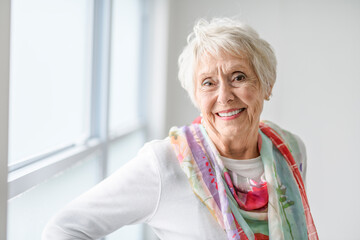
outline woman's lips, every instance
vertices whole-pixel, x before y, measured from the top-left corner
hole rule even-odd
[[[243,108],[240,108],[238,109],[232,109],[224,111],[219,111],[221,112],[216,113],[216,116],[223,120],[231,120],[236,118],[245,110],[247,109]]]

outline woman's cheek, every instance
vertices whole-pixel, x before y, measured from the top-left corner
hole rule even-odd
[[[247,105],[251,105],[256,97],[257,93],[257,91],[254,86],[250,85],[245,86],[241,89],[240,94],[242,96],[241,98],[245,104],[246,103]]]
[[[256,87],[252,86],[248,86],[248,88],[244,90],[242,94],[243,102],[247,105],[248,109],[249,116],[251,120],[257,119],[260,114],[262,110],[263,100]]]

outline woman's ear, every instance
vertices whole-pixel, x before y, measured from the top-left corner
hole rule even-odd
[[[272,90],[273,86],[270,86],[270,88],[265,94],[264,99],[267,101],[269,101],[272,94]]]
[[[267,101],[269,101],[272,94],[272,85],[269,90],[265,93],[264,99]]]

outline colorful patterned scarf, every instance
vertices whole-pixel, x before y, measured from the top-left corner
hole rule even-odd
[[[311,214],[302,179],[298,166],[285,142],[279,133],[283,133],[280,128],[270,122],[261,122],[259,129],[259,145],[260,153],[264,166],[264,171],[269,196],[268,205],[268,228],[256,227],[256,221],[250,222],[246,220],[246,212],[241,207],[241,201],[237,195],[229,173],[222,163],[219,153],[201,124],[194,124],[180,128],[174,127],[170,130],[171,142],[182,169],[186,175],[195,194],[205,205],[227,235],[228,239],[251,240],[276,239],[276,240],[301,239],[317,240],[318,238]],[[257,222],[261,225],[261,221]]]

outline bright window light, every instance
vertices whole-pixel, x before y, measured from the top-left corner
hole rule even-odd
[[[92,22],[92,1],[84,0],[13,0],[11,16],[10,107],[9,128],[9,165],[21,160],[57,147],[72,143],[87,136],[88,127],[89,93],[91,72]]]
[[[110,90],[110,110],[109,127],[110,131],[118,129],[132,123],[138,119],[138,100],[139,96],[138,81],[140,75],[146,82],[146,76],[143,76],[140,68],[141,24],[141,5],[139,0],[113,0],[112,23],[111,54]]]

